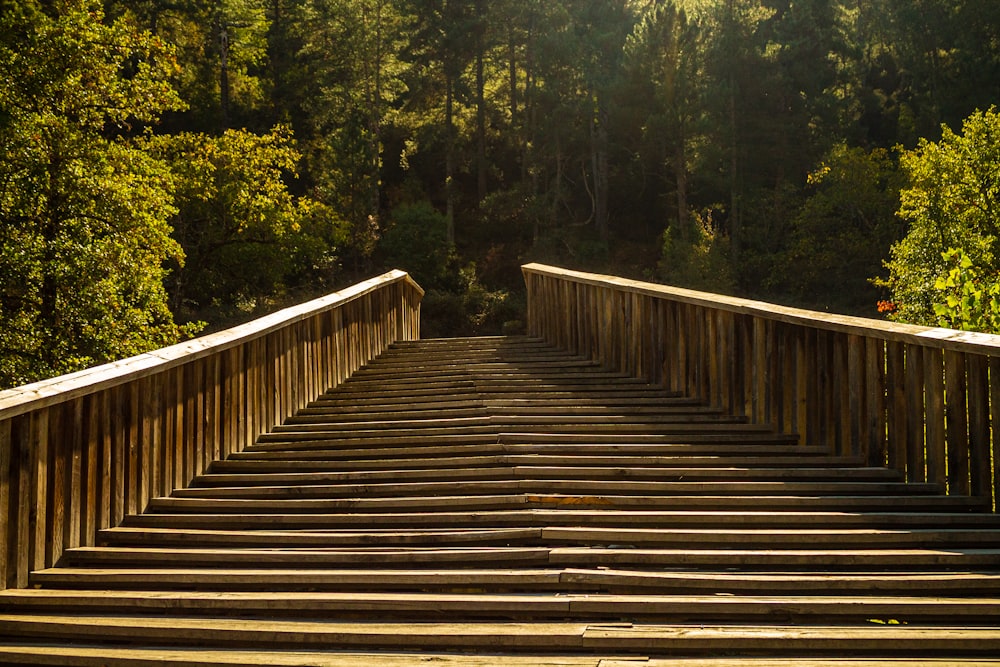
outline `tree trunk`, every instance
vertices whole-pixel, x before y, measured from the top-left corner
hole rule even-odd
[[[607,128],[608,122],[608,112],[602,96],[599,92],[596,96],[596,112],[592,120],[592,155],[594,190],[594,224],[600,238],[607,241],[609,233],[608,215],[609,181],[608,134]]]
[[[454,83],[451,75],[449,72],[446,76],[446,143],[445,186],[446,204],[447,238],[450,244],[455,244],[454,201],[454,190],[455,150],[453,109],[454,101]]]
[[[228,28],[224,20],[220,20],[219,29],[220,51],[220,76],[219,80],[220,86],[221,125],[223,130],[228,129],[230,124],[230,86],[228,66],[229,47]]]
[[[687,191],[688,187],[688,179],[686,171],[686,160],[685,139],[682,132],[675,148],[673,159],[676,185],[678,234],[685,238],[689,236],[689,223]]]
[[[486,141],[486,129],[485,88],[483,54],[481,49],[477,55],[476,71],[477,83],[477,172],[478,200],[483,201],[487,195],[488,183],[488,171]]]

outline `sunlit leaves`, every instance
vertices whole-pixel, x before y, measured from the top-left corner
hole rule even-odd
[[[294,176],[300,157],[287,127],[279,126],[263,136],[243,130],[228,130],[220,136],[192,133],[149,137],[143,144],[149,152],[168,163],[176,184],[176,215],[170,220],[188,258],[183,268],[179,268],[171,282],[176,308],[211,309],[226,318],[253,311],[285,287],[291,272],[329,272],[337,260],[332,254],[344,238],[344,224],[326,207],[307,199],[292,196],[285,179]]]
[[[946,302],[938,280],[948,275],[950,267],[946,254],[951,249],[961,250],[967,259],[987,274],[995,272],[1000,261],[1000,114],[993,110],[977,112],[965,120],[960,135],[945,127],[940,142],[921,141],[917,149],[902,153],[901,161],[910,178],[910,186],[902,191],[899,215],[910,224],[908,235],[893,247],[888,284],[899,307],[897,318],[909,322],[933,324],[939,319],[933,305]]]
[[[183,256],[166,222],[172,211],[170,177],[161,163],[140,152],[125,136],[126,131],[181,105],[168,82],[177,69],[167,46],[124,19],[105,24],[98,4],[87,0],[58,2],[51,16],[24,2],[24,12],[0,16],[0,71],[5,72],[5,85],[0,87],[0,276],[0,385],[11,385],[126,356],[176,341],[185,332],[173,323],[163,286],[164,260]]]

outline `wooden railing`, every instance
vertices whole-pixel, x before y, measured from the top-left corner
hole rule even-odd
[[[1000,479],[1000,336],[937,329],[807,311],[747,300],[531,264],[523,267],[528,291],[528,332],[622,371],[697,397],[734,413],[799,436],[802,443],[826,445],[833,453],[862,456],[869,464],[887,466],[904,472],[908,480],[938,482],[948,494],[979,496],[987,510],[995,508]]]
[[[165,495],[187,483],[214,461],[241,450],[324,391],[335,386],[394,341],[419,338],[419,308],[423,292],[404,272],[394,271],[323,298],[226,331],[118,362],[0,393],[0,588],[26,587],[30,571],[55,564],[67,548],[94,544],[99,530],[120,524],[125,516],[142,511],[152,497]]]

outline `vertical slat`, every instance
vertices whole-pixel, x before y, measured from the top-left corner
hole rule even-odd
[[[928,482],[945,485],[946,480],[946,467],[947,463],[944,400],[944,378],[943,353],[940,349],[924,348],[925,369],[926,412],[925,416]]]
[[[987,359],[983,355],[971,355],[967,356],[968,376],[968,396],[970,463],[970,494],[982,499],[987,507],[993,507],[993,489],[990,484],[991,472],[989,418],[989,384]]]
[[[35,515],[31,565],[31,569],[42,569],[52,564],[48,559],[50,548],[48,517],[50,498],[49,473],[49,445],[50,441],[49,424],[50,409],[41,409],[33,412],[30,416],[32,469],[31,490],[29,494],[23,497],[22,502],[32,502]]]
[[[831,452],[836,452],[836,428],[833,417],[837,410],[832,371],[832,346],[829,332],[818,330],[815,334],[816,379],[813,397],[815,402],[817,443],[823,444]]]
[[[100,501],[98,507],[99,512],[97,530],[111,528],[114,503],[114,439],[112,413],[111,391],[102,391],[99,395],[100,404],[98,410],[99,428],[101,445],[100,470]]]
[[[994,491],[994,512],[1000,512],[1000,472],[1000,357],[991,356],[988,361],[991,427],[992,436],[991,440],[992,472],[991,484]]]
[[[98,517],[97,497],[102,485],[98,472],[101,468],[102,440],[100,430],[97,396],[92,394],[81,401],[85,407],[85,422],[86,436],[84,442],[84,454],[83,467],[86,473],[82,480],[81,513],[81,528],[80,545],[93,546],[97,531]]]
[[[17,500],[12,497],[12,451],[13,447],[12,434],[12,419],[0,420],[0,590],[6,589],[9,585],[8,574],[12,553],[17,547],[13,518]]]
[[[951,495],[971,495],[970,476],[970,449],[968,425],[966,372],[966,354],[946,350],[944,355],[945,369],[945,407],[947,431],[947,469],[948,491]]]
[[[180,369],[170,369],[170,370],[162,374],[163,390],[163,408],[162,429],[163,437],[160,460],[161,471],[158,477],[161,485],[160,490],[160,495],[168,497],[173,490],[176,461],[176,417],[179,406],[179,401],[176,389],[176,378]]]
[[[112,454],[111,483],[112,495],[110,517],[110,526],[117,526],[121,524],[125,515],[128,478],[127,474],[128,466],[128,433],[130,417],[126,403],[128,392],[126,387],[116,387],[109,392],[111,409],[109,414],[112,437]]]
[[[84,408],[82,400],[77,399],[71,402],[72,427],[68,437],[72,447],[68,470],[68,487],[66,495],[66,511],[65,538],[66,548],[74,548],[81,545],[81,526],[83,515],[83,493],[82,489],[83,457],[85,435],[84,426]]]
[[[889,467],[904,473],[909,465],[907,457],[909,436],[907,431],[908,409],[906,385],[907,381],[907,372],[905,367],[906,351],[902,343],[892,342],[887,345],[887,360],[886,358],[888,388],[887,395],[889,418],[887,430],[888,462]]]
[[[48,528],[46,548],[46,561],[51,563],[57,561],[64,551],[67,496],[67,466],[72,453],[68,432],[72,427],[71,423],[67,426],[67,407],[65,403],[48,408],[49,445],[46,452],[48,461],[47,482],[47,504],[45,518]]]
[[[31,494],[32,432],[31,416],[16,419],[11,438],[12,450],[10,465],[12,475],[11,492],[11,501],[16,511],[12,512],[14,521],[12,557],[8,563],[7,587],[22,588],[27,586],[31,564],[30,541],[30,522],[33,505]]]
[[[857,454],[851,450],[850,441],[850,388],[849,359],[847,340],[846,334],[835,332],[831,334],[833,359],[832,372],[832,379],[834,391],[831,405],[835,436],[835,447],[834,451],[840,454]]]
[[[780,402],[781,424],[783,432],[791,434],[797,432],[797,392],[798,384],[797,361],[797,329],[787,326],[782,326],[779,347],[780,362],[777,377],[780,384]]]
[[[905,396],[907,411],[906,441],[907,479],[912,482],[922,482],[926,480],[926,462],[924,442],[925,431],[924,406],[925,383],[924,378],[924,357],[922,347],[907,343],[905,353]]]
[[[886,434],[886,404],[887,390],[885,343],[879,339],[868,336],[865,340],[866,351],[865,360],[867,415],[867,425],[865,438],[868,455],[867,464],[873,466],[884,466],[889,465]]]
[[[848,420],[849,448],[852,455],[861,455],[867,460],[870,454],[865,436],[867,432],[867,414],[868,404],[863,399],[866,391],[865,356],[864,341],[859,336],[849,335],[847,339],[848,370],[847,375],[849,403],[849,410],[846,416]]]
[[[812,377],[814,373],[809,345],[810,332],[804,328],[798,328],[795,335],[796,403],[796,430],[799,435],[799,444],[807,444],[813,441],[810,436],[810,411],[809,394]]]
[[[141,499],[141,482],[142,470],[141,441],[143,430],[141,426],[144,422],[142,409],[139,402],[139,392],[145,384],[142,380],[130,384],[127,388],[128,413],[130,417],[128,429],[127,458],[128,490],[125,509],[128,514],[134,514],[139,512]]]

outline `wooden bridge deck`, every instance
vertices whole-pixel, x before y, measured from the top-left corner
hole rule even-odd
[[[145,512],[99,532],[97,544],[67,549],[56,566],[31,571],[28,587],[0,592],[0,662],[22,664],[141,665],[152,664],[387,665],[562,665],[625,666],[986,664],[1000,654],[1000,519],[968,496],[944,495],[938,483],[907,483],[901,473],[816,446],[603,367],[532,338],[480,338],[399,343],[245,449],[215,463],[189,486],[152,500]]]

